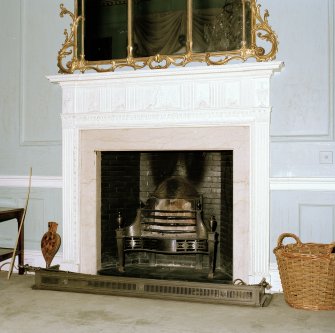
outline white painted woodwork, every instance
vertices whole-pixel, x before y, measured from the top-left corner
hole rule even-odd
[[[102,74],[81,74],[49,76],[50,81],[60,84],[63,93],[62,114],[63,138],[63,179],[64,183],[63,198],[63,261],[74,271],[95,274],[99,267],[100,235],[98,209],[98,188],[96,176],[99,171],[94,151],[111,150],[143,150],[148,149],[161,150],[184,149],[234,149],[234,155],[234,222],[234,278],[241,278],[251,283],[259,282],[262,277],[270,278],[269,245],[269,129],[271,108],[270,103],[270,80],[274,73],[281,71],[284,63],[278,62],[230,65],[217,67],[170,69],[162,71],[141,70]]]

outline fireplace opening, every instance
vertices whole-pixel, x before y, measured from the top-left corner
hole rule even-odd
[[[118,258],[116,231],[119,227],[118,217],[122,216],[122,227],[130,226],[136,218],[138,210],[146,205],[168,179],[181,179],[183,183],[189,183],[199,195],[199,205],[201,205],[202,219],[207,226],[210,220],[214,215],[217,222],[218,243],[216,257],[216,268],[213,281],[231,281],[233,273],[233,150],[197,151],[109,151],[101,152],[101,269],[98,274],[174,279],[203,280],[203,270],[195,269],[196,261],[195,254],[179,255],[161,253],[153,255],[145,251],[131,252],[125,256],[126,271],[121,273],[117,270]],[[209,260],[207,256],[201,256],[201,265],[205,270],[209,265]],[[176,189],[170,189],[165,187],[166,196],[171,197],[172,190],[175,196]],[[187,189],[177,189],[179,196],[185,196]]]

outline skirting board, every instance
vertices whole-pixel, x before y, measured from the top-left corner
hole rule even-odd
[[[25,250],[24,253],[24,264],[27,265],[34,267],[43,267],[43,269],[46,265],[43,257],[41,253],[41,251],[33,250]],[[9,258],[8,260],[1,262],[0,261],[0,266],[4,266],[0,269],[3,271],[8,271],[9,265],[11,260]],[[61,253],[56,255],[52,262],[52,265],[61,264],[62,260],[62,255]],[[15,260],[13,272],[18,274],[18,264],[17,257]]]

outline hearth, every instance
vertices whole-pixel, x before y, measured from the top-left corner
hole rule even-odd
[[[211,229],[209,223],[214,218],[217,224],[217,236],[214,263],[217,279],[232,280],[232,263],[233,221],[232,217],[233,179],[233,151],[153,151],[151,152],[101,152],[101,251],[102,269],[99,273],[104,274],[119,275],[117,268],[120,259],[117,250],[117,234],[121,228],[128,237],[122,247],[126,253],[127,276],[154,276],[159,279],[159,272],[166,278],[183,277],[197,280],[205,276],[209,266],[209,257],[205,255],[208,248],[206,236]],[[189,246],[185,251],[177,250],[178,243]],[[200,250],[202,242],[195,239],[202,239],[204,249]]]

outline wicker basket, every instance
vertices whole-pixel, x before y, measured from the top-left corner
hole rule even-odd
[[[288,304],[295,308],[314,310],[335,310],[335,243],[331,244],[302,243],[296,235],[288,233],[283,233],[278,239],[277,247],[273,251],[276,256],[285,299]],[[286,237],[290,237],[294,239],[296,243],[285,245],[281,244]]]

